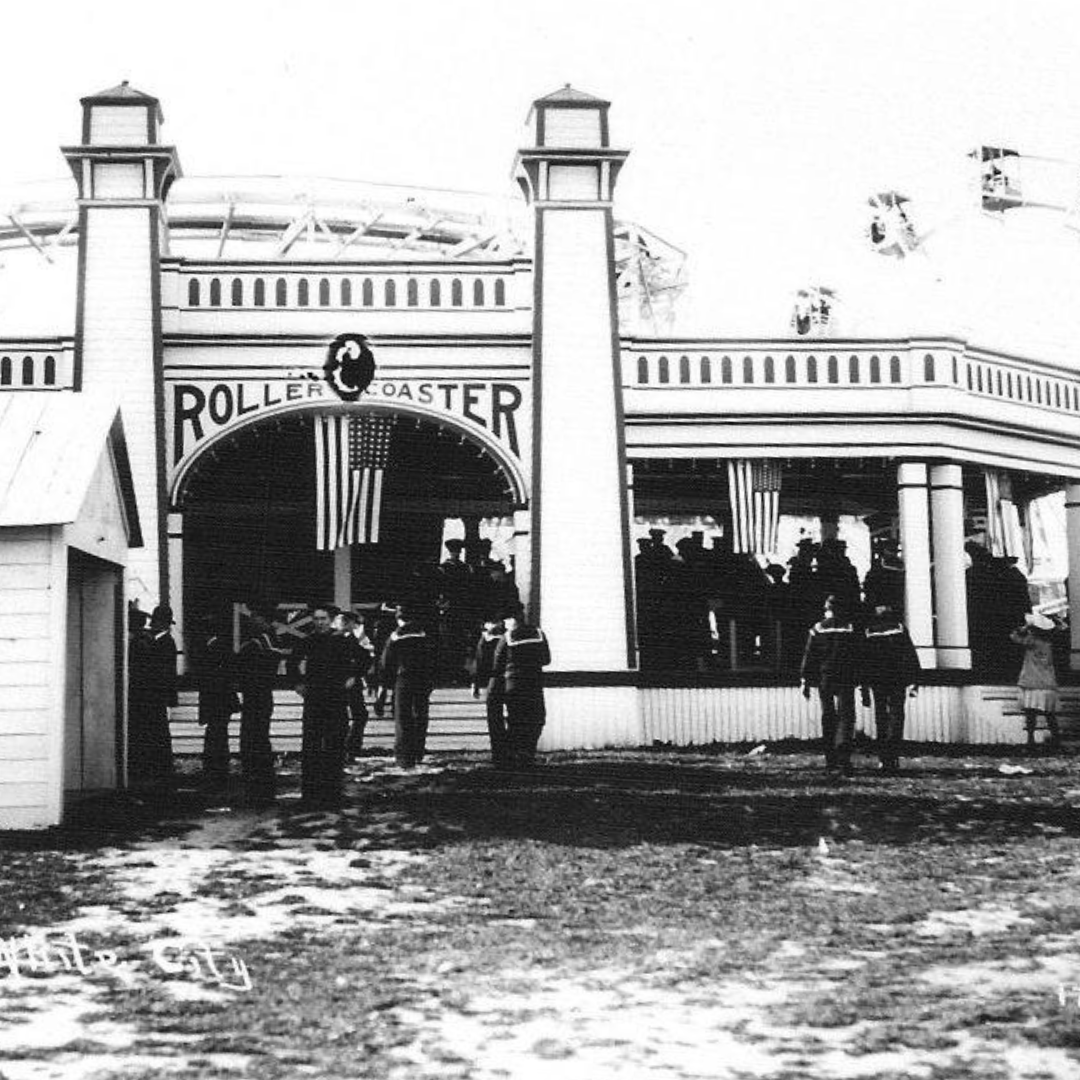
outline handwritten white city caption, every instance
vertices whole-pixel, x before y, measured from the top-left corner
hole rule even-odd
[[[133,961],[121,961],[115,951],[108,949],[90,949],[82,945],[73,933],[53,934],[44,932],[0,940],[0,976],[16,984],[25,982],[26,977],[62,973],[94,974],[108,973],[123,977],[130,976],[135,965]],[[213,983],[223,989],[247,992],[253,988],[247,965],[242,958],[201,939],[176,938],[154,942],[147,946],[149,961],[157,970],[171,976],[186,976],[195,980]]]

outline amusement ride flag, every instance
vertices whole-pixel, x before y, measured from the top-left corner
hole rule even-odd
[[[316,468],[316,548],[323,551],[353,544],[377,543],[379,539],[383,480],[388,460],[393,419],[367,414],[355,416],[332,414],[317,416],[315,424]]]
[[[782,473],[779,462],[767,460],[734,459],[728,461],[729,496],[733,522],[733,546],[736,553],[771,555],[777,551],[780,514],[779,507]]]

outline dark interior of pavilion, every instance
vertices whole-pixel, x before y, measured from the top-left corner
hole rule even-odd
[[[883,601],[904,615],[905,571],[899,538],[896,461],[884,459],[782,459],[776,550],[751,552],[738,550],[726,459],[639,459],[633,463],[633,552],[639,666],[644,674],[698,678],[792,678],[798,669],[808,629],[821,615],[826,596],[838,596],[856,621]],[[200,460],[183,489],[184,623],[188,632],[253,601],[290,613],[341,594],[334,554],[315,548],[315,470],[312,417],[303,414],[245,428]],[[481,536],[480,522],[509,521],[515,508],[511,486],[498,463],[458,432],[420,419],[399,418],[393,430],[379,542],[349,548],[350,602],[361,611],[419,595],[429,603],[443,640],[454,639],[460,652],[497,605],[517,595],[513,545],[492,548]],[[1039,598],[1015,560],[994,555],[987,544],[985,491],[980,471],[965,471],[969,625],[974,667],[997,681],[1013,679],[1020,658],[1007,636]],[[1038,477],[1017,474],[1011,479],[1019,505],[1047,493],[1049,484]],[[465,548],[459,557],[448,552],[443,543],[453,529],[464,530]],[[588,544],[588,522],[582,522],[581,544]]]

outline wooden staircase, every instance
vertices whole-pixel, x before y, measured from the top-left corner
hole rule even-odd
[[[1026,740],[1024,717],[1018,703],[1018,695],[1015,686],[985,686],[983,690],[983,701],[992,708],[1000,711],[1000,717],[1011,726],[1015,725],[1015,742],[1020,743]],[[1060,689],[1058,719],[1062,738],[1071,742],[1080,741],[1080,686],[1065,686]],[[1040,716],[1038,720],[1038,731],[1045,731],[1045,718]]]
[[[487,751],[489,747],[484,701],[474,699],[467,688],[435,689],[432,698],[427,747],[434,751]],[[274,752],[300,752],[302,700],[293,690],[280,689],[275,691],[275,707],[272,721],[271,738]],[[197,722],[197,690],[181,691],[179,706],[171,711],[171,731],[174,754],[193,755],[202,753],[203,729]],[[365,733],[365,749],[391,753],[393,746],[393,722],[389,715],[380,720],[374,717],[368,700],[369,718]],[[230,721],[230,749],[233,754],[239,753],[239,716]]]

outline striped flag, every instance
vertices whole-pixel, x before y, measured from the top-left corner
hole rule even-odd
[[[393,418],[364,414],[354,416],[334,414],[317,416],[315,422],[316,474],[316,549],[324,551],[354,544],[377,543],[379,539],[383,478],[388,459]]]
[[[1007,472],[987,468],[984,473],[987,505],[987,546],[993,556],[1014,556],[1025,562],[1025,547],[1022,527],[1019,517],[1019,511],[1014,502],[1011,478]]]
[[[780,496],[782,472],[779,462],[766,460],[734,459],[728,461],[729,497],[734,528],[733,543],[735,552],[759,555],[773,555],[777,552],[780,515]]]

